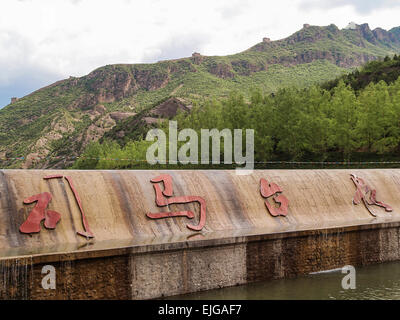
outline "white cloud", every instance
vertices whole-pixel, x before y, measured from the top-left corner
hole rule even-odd
[[[351,6],[357,11],[363,14],[371,13],[372,12],[384,8],[392,8],[400,6],[400,2],[397,0],[331,0],[327,1],[315,0],[304,0],[304,6],[307,8],[317,7],[322,8],[330,8],[347,6]]]
[[[132,63],[149,62],[170,58],[177,58],[190,55],[195,50],[207,55],[222,55],[240,52],[261,41],[262,37],[267,36],[275,40],[288,36],[302,27],[303,23],[322,25],[333,23],[343,28],[350,20],[359,23],[368,22],[371,27],[379,27],[389,28],[399,25],[400,7],[394,5],[392,0],[386,0],[370,2],[353,1],[333,0],[335,1],[295,0],[267,1],[263,0],[204,0],[200,1],[186,0],[148,0],[144,1],[124,0],[1,0],[0,5],[0,89],[9,88],[11,97],[13,84],[19,93],[24,78],[28,82],[37,81],[39,88],[44,83],[71,76],[82,76],[102,65],[116,63]]]
[[[144,62],[151,62],[163,60],[175,59],[185,57],[189,57],[195,51],[201,51],[201,47],[207,42],[208,36],[205,34],[198,33],[200,34],[190,33],[192,34],[178,34],[174,36],[169,37],[163,43],[159,43],[155,46],[149,48],[144,52],[143,59]]]

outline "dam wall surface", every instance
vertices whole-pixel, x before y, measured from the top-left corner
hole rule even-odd
[[[248,175],[237,175],[234,170],[204,170],[154,171],[148,170],[102,171],[46,170],[0,170],[0,297],[4,299],[137,299],[156,298],[270,279],[288,277],[341,267],[348,264],[356,266],[400,259],[400,169],[367,169],[363,170],[256,170]],[[43,282],[48,266],[55,267],[55,288],[46,288]]]

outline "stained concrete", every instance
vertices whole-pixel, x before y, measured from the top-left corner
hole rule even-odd
[[[400,259],[399,239],[400,215],[400,169],[379,170],[258,170],[248,176],[236,176],[234,171],[75,171],[5,170],[0,172],[0,297],[4,299],[148,299],[247,283],[257,281],[287,277],[340,267],[349,264],[356,266]],[[207,218],[205,228],[196,234],[185,226],[190,221],[184,217],[150,220],[145,213],[161,211],[156,205],[154,191],[150,180],[161,173],[170,173],[173,178],[175,196],[194,195],[203,197],[207,204]],[[22,204],[23,199],[41,192],[50,192],[54,197],[48,208],[61,213],[61,220],[54,231],[42,228],[40,233],[31,236],[19,233],[18,229],[33,206]],[[377,198],[393,207],[393,213],[377,207],[378,217],[372,217],[364,206],[351,204],[356,189],[350,178],[350,172],[364,178],[377,192]],[[259,189],[260,177],[280,185],[289,201],[288,217],[273,217],[268,213]],[[96,238],[89,241],[75,233],[83,228],[80,213],[68,184],[61,180],[44,181],[43,177],[51,174],[63,174],[71,176],[78,192],[89,224]],[[44,290],[41,285],[43,265],[52,264],[57,270],[57,290]],[[170,210],[193,210],[198,221],[198,205],[170,205]]]

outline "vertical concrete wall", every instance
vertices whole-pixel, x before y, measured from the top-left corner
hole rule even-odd
[[[16,258],[1,261],[0,294],[1,299],[146,299],[157,298],[255,282],[295,276],[312,272],[342,267],[347,264],[358,266],[400,259],[399,234],[400,223],[388,223],[361,227],[349,227],[334,229],[299,231],[288,233],[261,235],[227,239],[225,244],[215,240],[210,240],[205,243],[182,244],[178,246],[165,246],[161,252],[158,246],[149,246],[144,253],[139,249],[115,250],[106,254],[99,252],[88,254],[81,253],[80,257],[62,254],[47,256],[39,256],[29,259]],[[46,290],[42,288],[41,282],[43,278],[41,271],[44,266],[49,264],[55,266],[57,277],[57,286],[55,290]]]
[[[133,299],[153,298],[163,296],[176,295],[189,292],[194,292],[222,287],[232,286],[246,283],[246,244],[231,245],[166,252],[151,253],[131,256],[132,294]]]

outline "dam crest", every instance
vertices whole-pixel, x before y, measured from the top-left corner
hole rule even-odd
[[[282,278],[337,268],[350,264],[356,266],[400,259],[400,169],[371,169],[339,170],[255,170],[251,175],[236,175],[234,170],[191,170],[167,171],[138,170],[110,171],[52,170],[0,170],[0,268],[4,275],[0,280],[0,297],[4,299],[88,299],[143,299],[174,295],[271,279]],[[41,271],[44,265],[53,265],[57,273],[57,289],[46,290],[41,287]]]

